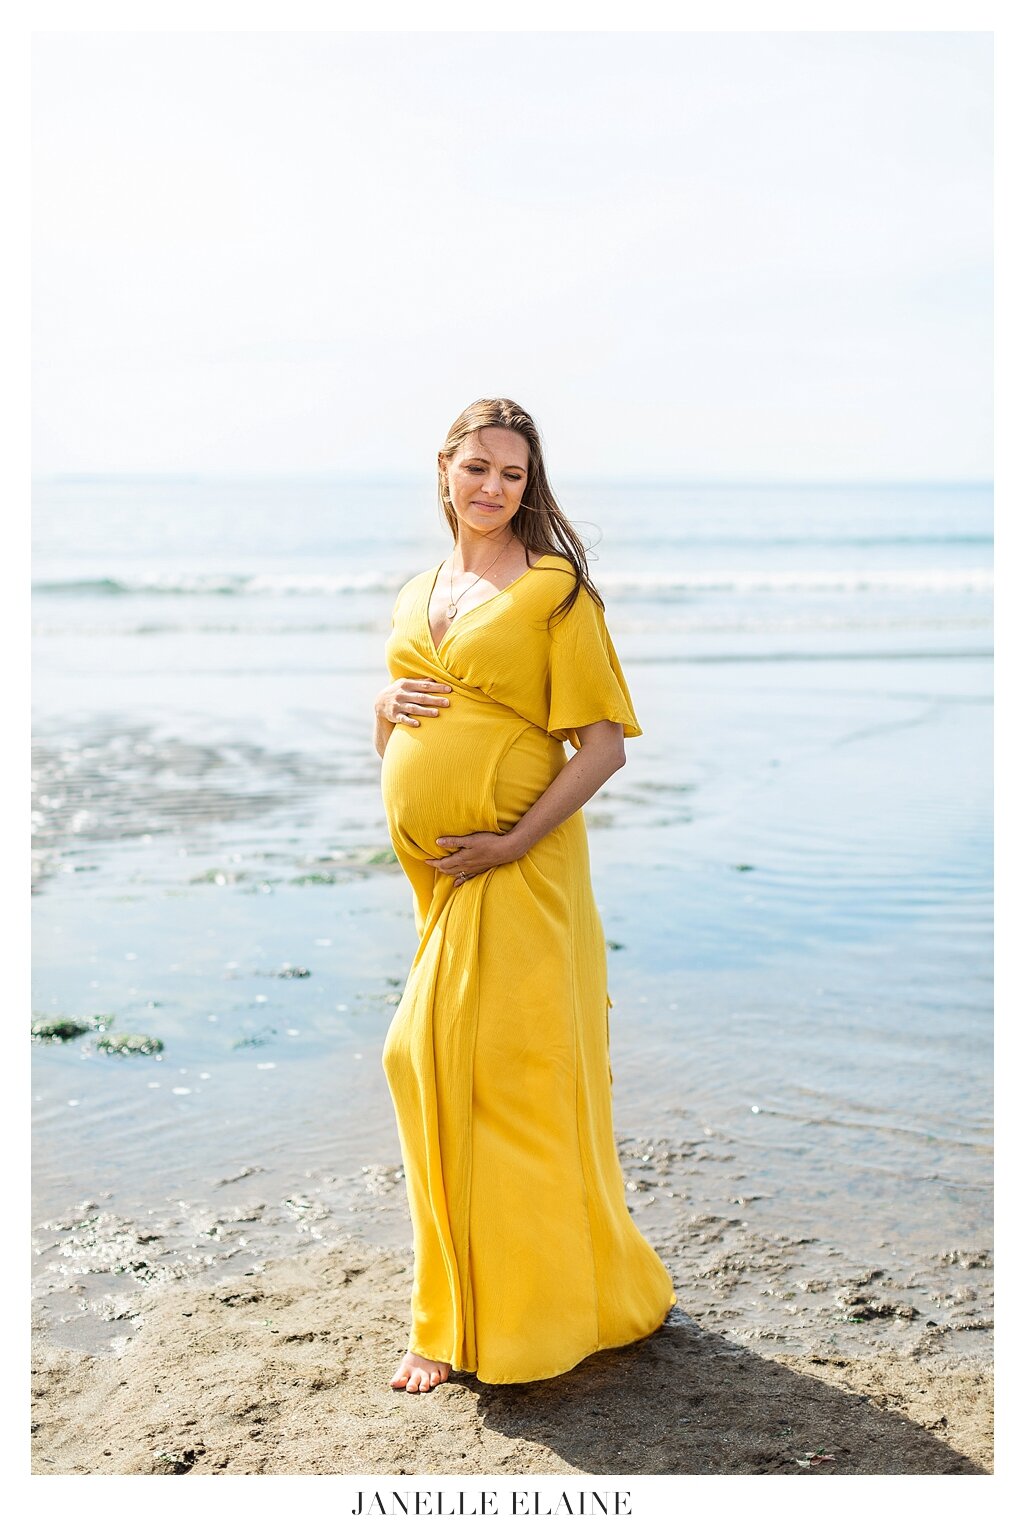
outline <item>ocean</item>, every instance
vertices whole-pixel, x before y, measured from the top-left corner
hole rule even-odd
[[[652,1238],[681,1238],[680,1213],[733,1220],[738,1238],[780,1236],[832,1256],[801,1271],[882,1263],[894,1285],[939,1305],[930,1275],[954,1264],[973,1268],[965,1337],[991,1322],[977,1307],[992,1240],[992,495],[989,486],[565,484],[559,498],[584,539],[644,734],[628,744],[628,764],[586,806],[594,886],[608,941],[615,1121],[635,1216]],[[410,892],[388,851],[372,722],[394,594],[408,577],[445,559],[451,545],[429,481],[79,478],[36,482],[33,518],[33,1006],[36,1017],[109,1015],[108,1030],[159,1038],[159,1056],[107,1056],[96,1033],[33,1047],[34,1201],[37,1297],[67,1343],[95,1349],[127,1334],[116,1284],[136,1280],[238,1268],[349,1230],[391,1244],[409,1239],[396,1134],[379,1053],[415,947]],[[753,1282],[737,1333],[758,1313],[785,1334],[787,1301]]]

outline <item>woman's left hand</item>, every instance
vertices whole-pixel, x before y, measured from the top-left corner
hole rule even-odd
[[[437,838],[436,844],[447,849],[448,854],[442,857],[425,859],[427,864],[446,875],[452,876],[458,885],[480,873],[515,860],[509,836],[491,832],[475,832],[465,835],[446,835]]]

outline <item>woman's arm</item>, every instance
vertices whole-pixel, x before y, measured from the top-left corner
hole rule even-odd
[[[530,808],[510,831],[503,834],[484,832],[439,837],[437,844],[444,850],[440,857],[426,859],[427,865],[452,876],[464,871],[468,876],[519,859],[539,840],[581,808],[612,775],[626,763],[623,726],[607,719],[576,729],[581,746]]]
[[[396,725],[386,718],[380,710],[377,699],[375,699],[375,713],[374,746],[377,753],[383,759],[386,746],[392,732]]]
[[[623,725],[603,720],[575,730],[582,744],[541,795],[504,838],[511,854],[508,860],[514,860],[525,854],[535,843],[581,808],[616,771],[626,764]]]

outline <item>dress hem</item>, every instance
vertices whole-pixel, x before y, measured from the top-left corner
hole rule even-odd
[[[547,1380],[568,1374],[589,1357],[629,1346],[651,1338],[660,1331],[678,1301],[674,1295],[673,1300],[656,1326],[635,1336],[586,1350],[578,1355],[571,1361],[551,1371],[526,1377],[494,1376],[485,1376],[475,1368],[462,1367],[446,1359],[445,1364],[454,1372],[476,1377],[479,1382],[489,1385],[521,1384]]]

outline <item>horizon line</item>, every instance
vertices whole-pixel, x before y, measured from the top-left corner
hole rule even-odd
[[[410,485],[430,482],[430,474],[364,474],[340,470],[306,471],[297,470],[249,471],[224,469],[197,471],[138,470],[40,472],[31,474],[32,484],[123,481],[128,482],[155,481],[189,483],[228,481],[247,482],[309,481],[359,484]],[[937,477],[791,478],[754,476],[741,478],[702,476],[673,478],[665,477],[578,476],[567,474],[562,482],[573,486],[736,488],[815,488],[926,487],[994,488],[993,477]]]

